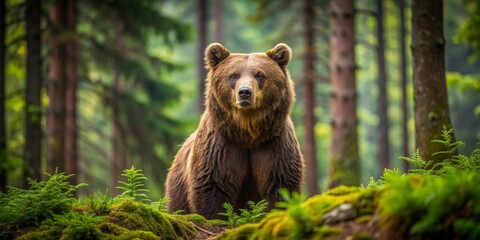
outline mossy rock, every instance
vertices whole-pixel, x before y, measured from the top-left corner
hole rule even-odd
[[[166,239],[183,239],[195,235],[195,230],[189,222],[183,218],[161,212],[153,207],[131,200],[126,200],[112,206],[110,213],[108,216],[108,221],[123,228],[135,230],[147,231]]]
[[[270,213],[257,224],[247,224],[234,229],[228,230],[214,239],[310,239],[323,239],[331,237],[334,238],[343,230],[341,228],[329,226],[323,224],[322,217],[328,212],[343,204],[347,203],[353,205],[359,217],[372,214],[376,207],[376,197],[380,189],[364,189],[357,187],[353,187],[339,186],[320,195],[313,196],[302,203],[288,208],[284,211],[279,210],[275,210]]]

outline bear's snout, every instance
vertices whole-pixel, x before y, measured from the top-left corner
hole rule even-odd
[[[252,93],[252,89],[248,87],[240,87],[238,91],[238,96],[239,94],[240,99],[245,100],[249,99],[251,97]]]

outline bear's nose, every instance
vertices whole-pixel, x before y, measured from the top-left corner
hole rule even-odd
[[[247,99],[251,97],[252,93],[252,89],[251,89],[248,87],[240,87],[238,91],[238,94],[241,99]]]

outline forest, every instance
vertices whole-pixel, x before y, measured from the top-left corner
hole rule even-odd
[[[180,0],[3,0],[0,8],[0,239],[9,239],[347,239],[480,239],[480,229],[480,173],[480,3],[476,0],[438,0],[426,1],[404,0],[243,0],[239,1],[207,0],[188,1]],[[265,202],[249,202],[248,209],[235,209],[228,203],[223,204],[226,212],[213,221],[196,214],[168,213],[166,209],[165,181],[174,157],[184,141],[197,127],[205,106],[205,48],[216,41],[235,53],[265,52],[279,43],[286,43],[293,50],[288,70],[295,85],[296,98],[291,115],[305,164],[302,193],[280,192],[284,200],[277,203],[277,208],[267,213]]]

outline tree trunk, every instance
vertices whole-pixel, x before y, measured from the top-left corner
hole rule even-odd
[[[358,147],[357,120],[356,109],[355,54],[354,50],[355,44],[354,17],[354,0],[330,0],[331,19],[330,54],[330,70],[332,89],[330,105],[331,103],[332,127],[332,138],[330,151],[331,155],[329,170],[329,187],[341,185],[358,185],[360,182],[360,165]]]
[[[77,178],[78,174],[77,169],[78,163],[77,140],[77,85],[76,38],[70,37],[67,43],[67,49],[68,59],[66,67],[66,74],[67,78],[66,87],[66,101],[65,99],[66,107],[65,126],[66,130],[65,139],[65,170],[67,174],[75,174],[69,180],[71,184],[77,184]],[[68,17],[67,22],[70,35],[74,36],[76,32],[76,19],[77,13],[76,4],[76,0],[68,0],[68,5],[67,9],[68,13]]]
[[[50,38],[49,73],[48,89],[49,103],[47,110],[47,170],[52,173],[57,167],[60,173],[65,171],[64,161],[65,119],[65,90],[66,74],[67,50],[66,43],[62,35],[66,28],[66,12],[67,0],[54,0],[50,14],[53,32]]]
[[[385,168],[389,168],[390,162],[389,133],[388,135],[389,128],[387,88],[386,85],[387,81],[385,61],[384,50],[384,40],[383,17],[383,0],[376,0],[377,12],[377,40],[378,44],[377,48],[378,68],[378,80],[379,94],[378,99],[379,125],[378,152],[378,159],[380,170],[379,172],[382,173]]]
[[[5,123],[6,119],[5,110],[5,83],[6,85],[5,76],[5,66],[6,48],[5,44],[6,20],[6,7],[7,1],[2,1],[0,5],[0,42],[0,104],[0,192],[6,192],[7,178],[7,172],[5,168],[7,164],[7,156]]]
[[[26,5],[26,22],[27,66],[25,94],[25,142],[24,155],[26,162],[25,170],[23,179],[29,178],[39,180],[41,179],[41,162],[42,158],[41,151],[42,128],[41,121],[42,114],[41,107],[42,70],[41,69],[42,64],[41,53],[41,32],[40,28],[41,18],[41,0],[27,0]],[[27,187],[27,182],[24,180],[24,187]]]
[[[207,0],[198,0],[197,13],[197,27],[199,39],[198,40],[197,59],[197,63],[198,85],[198,104],[197,108],[200,115],[205,111],[205,101],[204,97],[205,85],[206,72],[204,62],[204,52],[206,47],[207,35],[207,4],[208,4]]]
[[[444,55],[445,41],[443,33],[443,0],[434,0],[430,1],[412,1],[412,45],[413,67],[414,101],[415,134],[416,148],[420,150],[420,155],[426,160],[432,160],[435,164],[447,157],[439,155],[432,157],[433,153],[446,150],[444,145],[430,142],[435,139],[441,139],[442,130],[444,126],[448,129],[452,128],[449,112],[448,103],[448,98],[445,75],[445,60]]]
[[[215,3],[214,19],[215,17],[215,41],[219,43],[224,44],[224,0],[215,0],[214,5]]]
[[[400,7],[400,25],[401,23],[400,32],[400,40],[401,62],[401,77],[402,99],[401,107],[402,109],[402,156],[410,156],[409,143],[408,118],[408,107],[407,84],[407,70],[406,49],[405,38],[406,34],[405,17],[405,0],[400,0],[399,9]],[[403,161],[404,171],[407,173],[410,167],[408,161]]]
[[[316,54],[314,38],[315,7],[314,0],[306,0],[304,8],[304,22],[305,26],[304,33],[305,40],[304,65],[304,91],[305,111],[304,120],[305,128],[304,157],[306,165],[306,182],[308,194],[312,196],[319,192],[318,181],[316,155],[315,128],[315,123],[316,123],[314,114],[315,106],[315,52]]]

